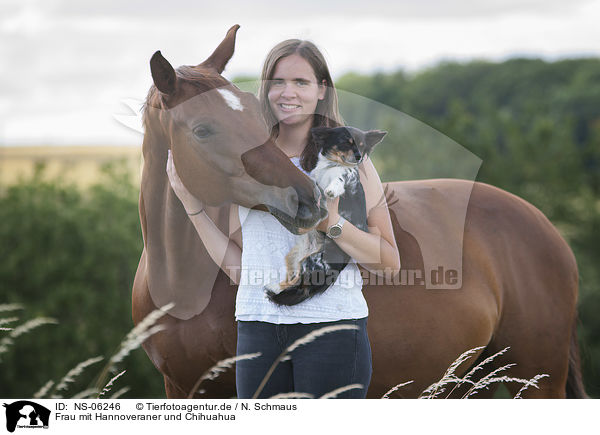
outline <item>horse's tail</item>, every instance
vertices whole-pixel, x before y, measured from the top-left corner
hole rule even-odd
[[[581,364],[577,332],[578,316],[576,315],[573,322],[570,347],[568,371],[566,387],[566,398],[589,398],[585,390],[581,370]]]

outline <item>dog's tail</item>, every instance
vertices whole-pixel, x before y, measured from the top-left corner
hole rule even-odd
[[[301,278],[293,285],[284,289],[278,293],[265,289],[268,298],[273,302],[279,305],[292,306],[300,303],[310,298],[327,290],[336,280],[340,272],[347,264],[340,265],[335,265],[325,270],[321,269],[315,270],[308,270],[302,273]]]
[[[293,285],[295,286],[289,287],[278,293],[276,293],[270,290],[266,290],[267,298],[278,305],[292,306],[304,301],[310,298],[314,293],[311,295],[308,287],[301,285]]]

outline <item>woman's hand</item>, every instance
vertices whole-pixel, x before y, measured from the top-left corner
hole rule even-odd
[[[340,217],[338,210],[339,204],[339,197],[332,199],[327,199],[327,204],[326,204],[328,212],[328,218],[324,219],[317,225],[316,229],[326,233],[329,226],[333,225],[337,223]]]
[[[166,170],[169,180],[171,186],[176,195],[182,203],[187,214],[192,215],[197,214],[204,209],[202,202],[192,195],[186,187],[185,187],[177,173],[172,157],[171,150],[168,150],[168,156]]]

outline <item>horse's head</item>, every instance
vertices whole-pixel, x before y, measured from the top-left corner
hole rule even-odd
[[[257,207],[267,209],[293,233],[314,226],[325,215],[319,205],[320,193],[314,182],[294,166],[286,155],[269,138],[268,130],[262,118],[258,101],[253,94],[241,91],[220,75],[234,52],[237,25],[229,30],[226,37],[208,59],[196,66],[182,66],[175,70],[158,50],[152,57],[150,63],[154,84],[148,96],[144,117],[146,131],[144,141],[145,146],[144,157],[166,162],[167,149],[171,149],[178,174],[189,191],[207,205],[213,206],[234,203],[250,208]]]

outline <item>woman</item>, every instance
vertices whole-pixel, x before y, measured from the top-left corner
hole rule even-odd
[[[364,159],[360,169],[360,179],[364,189],[367,207],[369,232],[365,232],[340,219],[338,204],[339,199],[328,201],[328,218],[318,224],[317,229],[330,235],[331,226],[341,226],[341,234],[334,239],[338,246],[353,258],[327,291],[292,307],[277,306],[264,297],[264,285],[274,281],[279,282],[285,274],[285,255],[295,243],[297,236],[290,233],[270,214],[237,206],[231,206],[230,227],[237,230],[228,237],[221,233],[180,181],[169,157],[168,171],[172,186],[183,204],[212,258],[239,284],[236,302],[236,319],[238,323],[237,355],[261,352],[261,356],[255,359],[238,361],[236,367],[236,382],[238,398],[252,398],[275,359],[293,342],[311,332],[329,325],[355,325],[357,329],[346,329],[323,335],[306,345],[295,348],[290,359],[279,363],[258,396],[264,398],[288,392],[306,393],[319,397],[338,388],[359,383],[361,388],[350,389],[336,397],[365,398],[372,371],[370,346],[367,331],[368,308],[362,293],[362,281],[356,262],[378,275],[385,270],[396,272],[400,269],[400,260],[380,180],[370,159]],[[276,144],[307,175],[316,165],[318,152],[310,135],[310,128],[317,126],[337,126],[343,124],[338,112],[337,96],[326,62],[317,47],[310,42],[293,39],[284,41],[273,48],[265,60],[259,97],[264,115]],[[242,268],[242,276],[235,276],[230,272]]]

